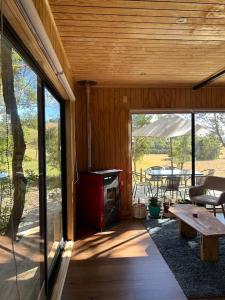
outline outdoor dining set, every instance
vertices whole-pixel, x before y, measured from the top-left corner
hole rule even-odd
[[[151,197],[153,196],[163,198],[165,199],[168,196],[176,201],[179,197],[179,199],[184,200],[188,198],[188,190],[191,185],[192,170],[181,169],[168,167],[155,166],[151,166],[143,171],[137,172],[132,172],[133,187],[132,190],[133,199],[135,200],[141,196],[147,197]],[[206,169],[208,170],[195,171],[195,180],[196,184],[200,184],[204,181],[205,177],[209,175],[213,175],[214,171],[213,169]]]

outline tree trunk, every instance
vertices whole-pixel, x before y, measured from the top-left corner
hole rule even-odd
[[[25,201],[26,185],[27,184],[26,179],[24,176],[22,163],[24,158],[26,147],[25,141],[17,106],[14,89],[14,78],[12,62],[12,48],[4,42],[2,42],[2,73],[3,95],[4,100],[6,108],[6,112],[10,117],[11,123],[11,127],[13,142],[12,169],[13,196],[13,205],[9,221],[7,225],[6,231],[6,235],[12,237],[14,240],[18,231],[19,224],[23,213]]]
[[[223,145],[224,148],[225,146],[225,144],[221,135],[219,128],[219,122],[217,118],[216,113],[214,113],[214,117],[215,125],[216,132],[222,145]]]
[[[171,168],[173,171],[173,140],[171,136],[170,139],[170,148],[171,162]]]

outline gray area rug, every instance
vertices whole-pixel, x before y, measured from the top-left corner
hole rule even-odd
[[[199,236],[191,240],[184,239],[179,237],[179,225],[177,221],[168,219],[151,219],[145,221],[145,225],[163,257],[166,261],[187,297],[199,298],[206,297],[225,296],[225,238],[219,238],[220,249],[219,262],[204,262],[200,260],[200,245]]]

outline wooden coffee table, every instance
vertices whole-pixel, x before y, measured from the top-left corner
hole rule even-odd
[[[194,238],[197,234],[198,231],[201,235],[200,244],[201,248],[200,253],[201,260],[206,261],[217,261],[219,256],[218,243],[218,237],[225,236],[225,225],[220,222],[217,218],[203,207],[200,207],[188,204],[181,204],[169,207],[169,211],[180,220],[180,233],[181,237],[185,237]],[[194,218],[193,214],[197,214],[198,216]]]

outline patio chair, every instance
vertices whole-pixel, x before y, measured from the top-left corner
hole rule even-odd
[[[163,196],[165,200],[166,192],[170,192],[172,195],[173,197],[173,193],[176,192],[176,199],[178,196],[178,192],[180,195],[181,199],[183,199],[182,196],[180,189],[179,190],[180,186],[181,176],[167,176],[166,180],[166,184],[163,186],[161,186],[161,188],[163,195]]]
[[[189,190],[189,195],[191,200],[193,204],[202,204],[205,206],[208,204],[213,206],[214,215],[216,216],[216,206],[217,206],[221,205],[224,217],[225,217],[224,205],[225,201],[225,178],[221,177],[213,176],[207,176],[205,179],[204,183],[200,185],[192,187]],[[205,193],[210,190],[223,192],[218,196],[213,196]]]
[[[189,184],[191,180],[191,176],[190,173],[186,173],[188,174],[184,174],[181,178],[181,180],[179,186],[180,190],[182,190],[184,194],[183,197],[185,201],[186,198],[186,194],[187,196],[189,192],[189,188],[190,184]],[[183,170],[184,172],[189,170]]]
[[[195,183],[196,185],[200,185],[204,183],[206,179],[207,176],[213,176],[215,172],[215,169],[206,169],[199,171],[201,172],[205,175],[201,176],[195,176]]]
[[[154,187],[156,187],[157,184],[158,186],[157,181],[158,183],[161,182],[162,184],[162,178],[163,180],[162,176],[150,176],[149,178],[151,182],[153,182]],[[151,167],[150,167],[144,171],[146,175],[147,178],[149,171],[154,170],[163,170],[164,168],[160,166],[153,166]]]
[[[148,193],[150,195],[148,196],[153,195],[153,192],[150,180],[145,176],[141,176],[141,174],[137,172],[132,172],[132,176],[133,184],[132,193],[133,199],[135,199],[137,194],[137,190],[140,188],[144,188],[144,193],[147,197]]]
[[[156,193],[154,194],[158,195],[159,189],[160,186],[163,185],[163,177],[161,176],[155,176],[147,175],[149,174],[151,170],[163,170],[164,168],[165,167],[157,166],[153,166],[151,167],[147,168],[149,169],[144,170],[146,178],[148,178],[153,185],[154,188],[157,189]]]

